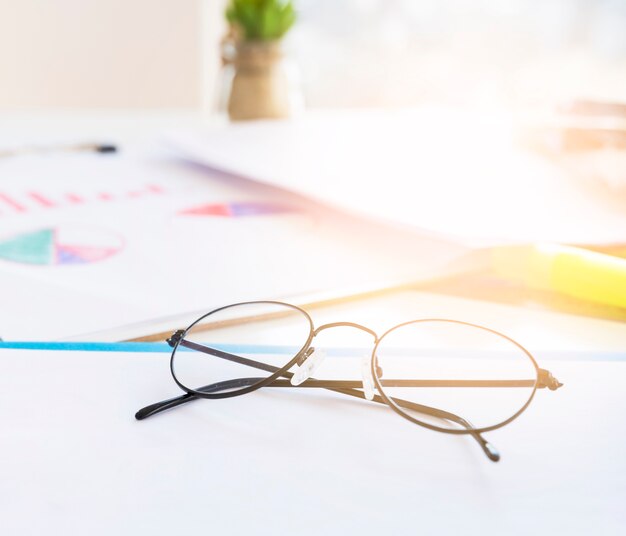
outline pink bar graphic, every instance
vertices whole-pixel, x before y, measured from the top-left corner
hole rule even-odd
[[[48,208],[54,207],[55,205],[56,204],[49,199],[39,193],[35,192],[30,192],[29,194],[32,199],[36,201],[42,206]]]
[[[66,198],[70,203],[75,204],[80,204],[84,202],[84,199],[78,195],[74,193],[67,193]]]
[[[23,205],[18,202],[11,197],[6,194],[2,193],[0,193],[0,201],[4,201],[5,205],[6,204],[15,210],[19,212],[23,212],[27,211],[27,208]]]
[[[148,188],[149,191],[156,194],[160,194],[164,191],[162,187],[158,185],[153,184],[149,184],[147,188]]]
[[[138,199],[147,196],[164,194],[167,190],[158,184],[146,184],[139,189],[123,192],[114,193],[105,191],[103,192],[93,192],[85,195],[74,192],[59,193],[59,198],[55,194],[54,198],[45,193],[38,191],[21,192],[18,197],[6,193],[0,192],[0,209],[3,207],[10,209],[1,211],[5,214],[17,212],[22,213],[39,208],[53,208],[61,206],[74,205],[78,205],[100,201],[110,202],[127,198]]]
[[[164,189],[160,186],[155,184],[147,184],[144,190],[135,190],[127,192],[127,196],[130,198],[137,198],[143,196],[147,194],[160,194],[164,193]]]

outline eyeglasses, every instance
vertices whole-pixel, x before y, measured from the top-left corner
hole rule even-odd
[[[315,328],[309,313],[296,306],[274,301],[259,301],[234,304],[206,313],[184,330],[176,331],[167,341],[172,349],[170,368],[174,381],[186,394],[147,406],[136,413],[135,417],[140,420],[199,398],[219,399],[248,394],[263,387],[282,388],[319,388],[389,406],[396,413],[411,422],[429,429],[450,434],[470,434],[491,461],[499,461],[500,453],[481,434],[507,425],[521,415],[533,400],[537,389],[555,390],[562,386],[549,371],[540,368],[530,353],[513,339],[486,327],[451,319],[423,319],[406,322],[389,329],[380,337],[371,329],[352,322],[334,322]],[[322,344],[322,333],[333,328],[339,336],[336,344]]]

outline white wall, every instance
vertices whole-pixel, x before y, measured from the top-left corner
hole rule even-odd
[[[223,0],[0,0],[0,108],[156,108],[198,108],[207,99],[204,88],[215,73],[217,62],[217,44],[223,28],[221,17]]]

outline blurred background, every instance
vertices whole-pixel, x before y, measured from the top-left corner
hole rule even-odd
[[[514,105],[577,98],[626,100],[626,3],[622,0],[379,0],[297,0],[298,21],[287,37],[287,48],[298,61],[306,103],[310,107],[406,106],[432,102],[477,107]],[[173,109],[214,109],[219,88],[220,42],[225,32],[224,0],[22,0],[18,2],[0,0],[0,109],[64,108]]]

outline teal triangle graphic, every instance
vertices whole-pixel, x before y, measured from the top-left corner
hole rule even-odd
[[[53,264],[54,260],[53,252],[54,248],[54,229],[45,229],[38,231],[19,235],[4,241],[0,241],[0,258],[18,263],[44,265]]]

